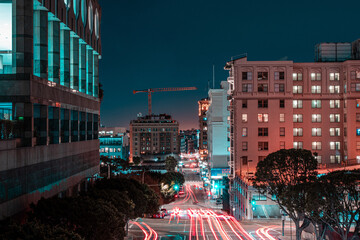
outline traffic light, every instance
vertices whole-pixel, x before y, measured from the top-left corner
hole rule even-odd
[[[218,185],[215,185],[214,188],[217,189],[218,189]]]
[[[252,200],[251,203],[253,206],[256,205],[256,201],[254,200]]]
[[[179,189],[179,185],[177,184],[175,184],[173,188],[174,188],[174,190],[178,191]]]

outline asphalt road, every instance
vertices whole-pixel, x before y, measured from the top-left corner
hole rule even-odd
[[[239,223],[237,220],[221,211],[220,206],[215,205],[215,202],[208,200],[206,192],[202,186],[199,175],[190,168],[184,169],[185,179],[184,189],[185,195],[179,198],[174,202],[161,207],[168,210],[171,214],[163,219],[143,218],[136,219],[135,221],[130,222],[128,239],[137,240],[173,239],[218,240],[222,239],[227,240],[233,240],[237,239],[246,240],[266,240],[291,239],[287,236],[281,237],[281,221],[276,220],[266,221],[251,221]]]

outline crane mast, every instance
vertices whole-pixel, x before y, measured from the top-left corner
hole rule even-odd
[[[140,93],[148,93],[148,115],[151,116],[152,114],[152,93],[156,92],[160,92],[177,91],[182,91],[197,90],[197,88],[195,87],[174,87],[172,88],[153,88],[141,90],[135,90],[134,89],[133,94]]]

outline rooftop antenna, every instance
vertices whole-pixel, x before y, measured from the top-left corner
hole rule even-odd
[[[213,89],[215,89],[215,68],[213,63]]]

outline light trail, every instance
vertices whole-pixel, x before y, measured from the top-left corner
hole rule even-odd
[[[249,240],[255,240],[254,237],[249,234],[240,224],[235,218],[236,217],[230,216],[230,220],[234,223],[238,230],[240,230],[241,233]]]
[[[148,239],[150,240],[151,239],[151,235],[154,234],[154,239],[152,240],[157,240],[158,238],[158,234],[157,233],[153,228],[149,227],[149,225],[143,222],[144,225],[150,230],[151,234]]]
[[[131,220],[131,222],[139,227],[143,232],[145,236],[144,240],[147,240],[148,238],[148,234],[146,230],[137,222],[132,222]]]

